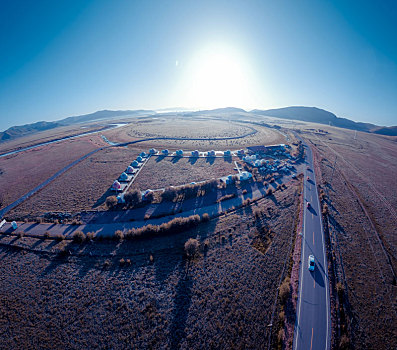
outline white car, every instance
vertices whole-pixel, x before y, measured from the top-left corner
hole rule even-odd
[[[309,255],[308,262],[308,267],[309,271],[314,271],[315,267],[315,260],[313,255]]]

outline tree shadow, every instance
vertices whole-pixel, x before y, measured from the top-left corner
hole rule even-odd
[[[197,162],[198,158],[199,157],[189,157],[189,162],[192,166],[193,165]]]
[[[274,195],[273,193],[270,195],[265,196],[270,199],[275,205],[278,205],[278,203],[277,199]]]
[[[210,165],[214,164],[215,158],[216,157],[206,157],[206,163],[209,163]]]
[[[172,314],[172,319],[170,329],[170,348],[175,349],[179,348],[181,342],[186,336],[185,330],[188,313],[191,302],[193,280],[189,272],[189,261],[185,259],[179,264],[179,273],[180,277],[178,283],[176,287],[176,294],[174,300],[174,308]]]
[[[157,157],[155,161],[158,162],[162,161],[166,156],[164,155],[161,155],[157,156]]]
[[[45,257],[49,262],[48,266],[42,271],[41,276],[45,276],[49,274],[55,269],[60,266],[69,262],[69,258],[70,256],[69,252],[71,252],[71,247],[73,243],[69,242],[68,244],[63,247],[63,251],[58,253],[56,256],[52,257]]]
[[[174,165],[176,163],[179,162],[179,160],[183,157],[178,156],[174,156],[171,161]]]
[[[92,207],[92,209],[94,209],[98,207],[104,203],[105,203],[107,197],[115,193],[116,192],[112,191],[110,188],[98,199],[97,200]]]
[[[330,225],[334,227],[336,230],[344,235],[346,235],[346,233],[344,229],[332,215],[328,214],[328,218]]]

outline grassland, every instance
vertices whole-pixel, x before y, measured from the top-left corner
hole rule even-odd
[[[47,179],[65,166],[89,152],[104,145],[103,139],[96,135],[90,135],[74,140],[70,140],[43,146],[20,153],[15,154],[0,158],[0,191],[3,207],[9,204],[35,187]]]
[[[122,242],[104,241],[81,245],[69,241],[37,240],[27,236],[17,239],[2,235],[0,251],[0,298],[2,346],[8,348],[33,348],[38,347],[55,349],[66,348],[182,348],[198,349],[206,347],[225,348],[264,348],[270,337],[268,325],[272,320],[272,312],[283,267],[291,247],[294,220],[296,187],[290,185],[287,190],[277,192],[274,197],[263,199],[255,205],[265,213],[260,219],[256,219],[250,206],[216,219],[185,232],[155,239]],[[201,252],[194,260],[186,260],[183,248],[188,238],[198,238]],[[70,249],[71,255],[63,259],[56,254],[63,249]],[[271,241],[262,236],[263,229],[272,229]],[[3,246],[7,243],[24,248],[22,250]],[[267,248],[262,250],[261,239]]]
[[[192,150],[196,149],[201,150],[222,149],[236,149],[252,145],[286,143],[284,136],[277,131],[263,126],[238,123],[225,120],[199,119],[195,120],[176,117],[169,118],[149,118],[142,121],[135,121],[126,126],[119,129],[110,130],[103,133],[111,142],[125,142],[137,139],[142,139],[158,137],[165,137],[186,138],[186,140],[154,140],[143,143],[146,148],[156,147],[157,148],[179,148]],[[256,130],[255,134],[238,139],[220,140],[213,140],[217,138],[236,137],[245,135]],[[189,140],[189,138],[205,138],[210,140]]]
[[[164,188],[168,186],[174,186],[186,184],[194,182],[204,181],[213,178],[217,178],[231,174],[237,174],[234,162],[231,158],[227,159],[219,158],[186,158],[153,156],[147,163],[137,177],[131,188],[137,188],[142,190],[151,189],[157,189]]]
[[[61,211],[75,213],[85,210],[89,210],[99,208],[104,208],[104,203],[107,196],[111,195],[109,188],[113,182],[140,153],[141,149],[125,148],[107,148],[93,155],[79,163],[75,166],[49,184],[43,189],[8,213],[9,217],[31,217],[39,216],[46,212]]]

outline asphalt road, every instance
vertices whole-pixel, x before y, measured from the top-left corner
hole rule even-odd
[[[331,331],[329,289],[324,237],[319,200],[316,185],[316,181],[313,166],[313,160],[311,148],[305,145],[306,153],[306,158],[308,169],[305,169],[304,192],[304,217],[299,289],[297,312],[297,320],[295,325],[295,329],[293,349],[330,349],[330,337]],[[313,272],[309,271],[308,266],[308,261],[309,255],[313,255],[315,259],[315,268]],[[310,208],[307,208],[307,202],[310,202]]]

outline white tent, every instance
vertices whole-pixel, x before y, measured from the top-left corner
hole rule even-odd
[[[115,179],[114,183],[113,183],[111,188],[114,190],[120,190],[121,188],[121,184],[116,180]]]
[[[125,172],[128,174],[134,174],[135,172],[136,171],[132,168],[134,167],[128,166]]]
[[[128,181],[129,177],[124,171],[120,176],[119,179],[121,181]]]

